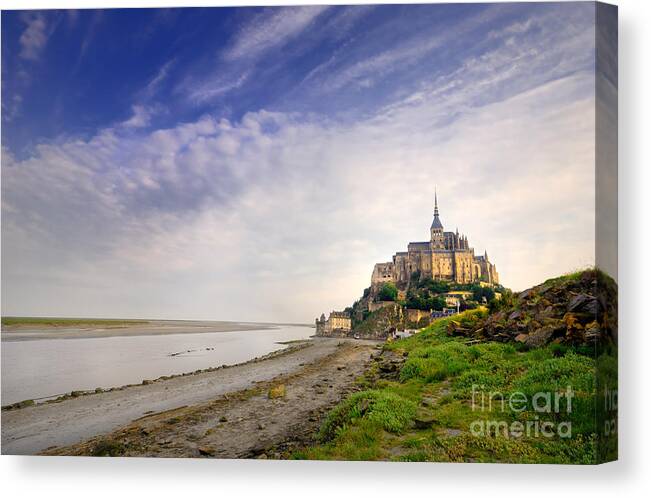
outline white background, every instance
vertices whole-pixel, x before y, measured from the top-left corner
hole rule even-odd
[[[138,496],[208,496],[212,497],[248,495],[269,496],[381,496],[408,497],[476,496],[480,497],[521,495],[527,497],[546,496],[651,496],[651,464],[648,459],[651,428],[651,390],[647,384],[651,379],[651,277],[647,255],[651,248],[649,237],[651,193],[651,158],[648,145],[651,140],[651,126],[649,122],[651,78],[649,64],[651,49],[651,2],[639,0],[619,0],[619,8],[619,189],[620,389],[620,458],[618,462],[595,467],[524,465],[316,462],[70,458],[0,456],[0,491],[5,496],[91,496],[95,497]],[[273,4],[278,2],[259,0],[252,1],[110,0],[93,1],[83,0],[0,0],[0,8],[120,7]],[[359,3],[355,2],[285,1],[279,3]]]

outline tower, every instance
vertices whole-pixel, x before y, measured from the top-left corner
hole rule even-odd
[[[432,249],[445,249],[443,227],[439,217],[439,213],[436,190],[435,191],[435,200],[434,217],[430,228],[431,236],[431,245]]]

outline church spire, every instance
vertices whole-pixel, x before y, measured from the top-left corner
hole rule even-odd
[[[438,229],[443,230],[443,226],[439,218],[439,211],[438,206],[436,188],[435,190],[435,205],[433,223],[432,221],[431,229]]]

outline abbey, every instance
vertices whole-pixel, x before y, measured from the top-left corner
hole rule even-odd
[[[435,193],[434,217],[430,229],[430,240],[426,242],[409,242],[406,252],[399,252],[394,255],[392,262],[377,263],[374,268],[371,281],[373,286],[385,282],[392,282],[401,287],[406,286],[415,272],[419,272],[421,277],[428,276],[436,280],[444,280],[460,284],[482,282],[492,285],[499,284],[499,279],[495,265],[489,262],[487,252],[480,256],[475,256],[474,250],[469,244],[467,237],[459,234],[458,229],[454,232],[445,231],[439,216],[437,197]]]

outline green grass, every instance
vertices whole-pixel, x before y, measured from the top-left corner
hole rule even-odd
[[[146,320],[105,319],[85,318],[63,318],[41,317],[17,317],[5,316],[0,319],[3,326],[28,326],[32,325],[36,326],[59,327],[103,326],[112,327],[117,327],[129,325],[137,325],[149,322]]]
[[[319,432],[319,439],[324,442],[332,440],[350,424],[361,419],[365,420],[379,429],[394,433],[401,433],[408,427],[416,413],[416,403],[404,398],[399,395],[388,390],[369,390],[355,393],[330,412]]]
[[[293,458],[308,459],[542,463],[587,464],[597,462],[596,381],[597,364],[616,383],[616,357],[608,356],[596,358],[584,355],[570,347],[552,346],[521,352],[513,344],[496,343],[464,344],[465,338],[448,337],[446,330],[448,319],[438,321],[414,336],[387,344],[384,348],[408,355],[397,381],[382,380],[370,381],[375,375],[367,375],[361,381],[366,390],[349,396],[331,411],[322,425],[317,444],[294,453]],[[558,397],[558,410],[547,412],[533,409],[533,396],[537,393]],[[533,432],[537,424],[558,427],[560,423],[571,424],[571,438],[557,430],[550,438]],[[477,393],[473,407],[473,386],[492,398],[491,410],[481,410]],[[474,310],[454,318],[468,326],[485,314],[485,310]],[[507,427],[531,427],[531,431],[518,436],[510,429],[505,432],[493,423],[503,423]],[[523,395],[527,398],[520,411],[509,409],[508,400]],[[477,436],[472,429],[482,424],[495,430]],[[568,386],[572,388],[571,412],[565,394]]]

